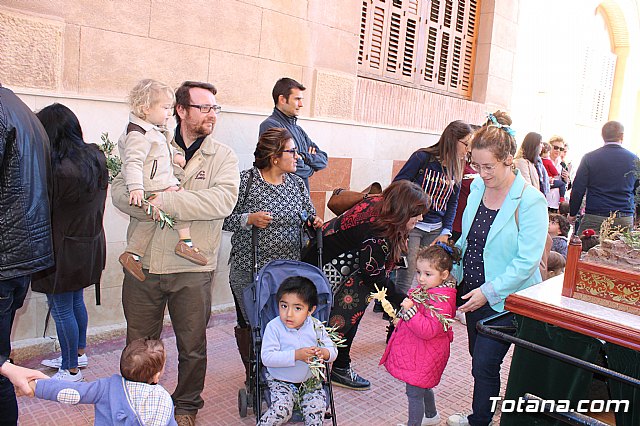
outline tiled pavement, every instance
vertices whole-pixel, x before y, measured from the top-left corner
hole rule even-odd
[[[393,378],[378,363],[385,347],[385,322],[369,309],[362,321],[351,352],[356,371],[373,383],[370,391],[358,392],[334,387],[338,425],[395,425],[406,420],[407,403],[403,383]],[[198,414],[197,425],[254,425],[256,419],[250,415],[244,419],[239,418],[237,404],[237,393],[244,379],[243,369],[236,349],[233,330],[235,313],[223,313],[212,316],[207,333],[209,360],[204,394],[205,406]],[[451,357],[440,384],[436,388],[436,403],[444,425],[447,417],[457,411],[470,408],[473,381],[470,373],[471,369],[467,345],[466,327],[455,321]],[[63,406],[53,402],[19,397],[20,425],[84,425],[93,423],[93,405]],[[109,376],[119,371],[119,357],[124,344],[124,337],[88,347],[89,367],[82,370],[86,381]],[[175,339],[170,328],[166,328],[163,337],[168,354],[167,366],[161,384],[171,392],[175,386],[177,378],[177,353],[175,347]],[[511,350],[504,363],[502,371],[503,393],[511,357]],[[23,365],[40,369],[41,358],[26,361]],[[55,371],[42,367],[43,371],[51,375]],[[51,354],[46,357],[53,357],[59,354]]]

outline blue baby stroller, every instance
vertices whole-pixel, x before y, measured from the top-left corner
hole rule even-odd
[[[262,400],[266,401],[267,405],[271,405],[270,394],[266,382],[264,368],[261,363],[260,356],[262,344],[262,336],[268,322],[279,315],[278,302],[276,295],[278,288],[285,279],[292,276],[301,276],[309,279],[314,283],[318,292],[318,306],[313,316],[322,322],[328,322],[333,300],[333,296],[329,282],[321,270],[314,266],[304,262],[288,260],[273,260],[263,267],[259,272],[252,283],[243,291],[243,299],[252,333],[251,371],[246,389],[241,387],[238,394],[238,409],[241,417],[246,417],[248,406],[252,407],[258,423],[262,415]],[[333,425],[337,425],[328,364],[326,364],[326,380],[324,388],[330,408],[328,415],[332,418]],[[303,421],[301,413],[295,412],[290,421]],[[321,258],[321,242],[318,251]],[[254,257],[256,250],[254,245]]]

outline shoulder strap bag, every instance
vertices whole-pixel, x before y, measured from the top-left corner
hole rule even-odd
[[[363,190],[359,192],[338,188],[334,190],[327,204],[327,206],[337,217],[364,199],[368,198],[371,195],[382,194],[382,189],[381,184],[377,182],[374,182]]]

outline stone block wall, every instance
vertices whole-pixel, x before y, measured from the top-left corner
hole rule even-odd
[[[35,111],[54,101],[66,104],[79,116],[87,142],[99,142],[102,131],[116,141],[127,121],[126,94],[140,78],[154,78],[176,86],[186,79],[213,82],[218,89],[217,102],[224,107],[216,128],[216,138],[232,147],[238,154],[242,170],[251,166],[260,121],[269,115],[274,103],[270,94],[275,80],[288,75],[306,85],[304,108],[300,122],[311,138],[330,154],[329,167],[310,179],[313,203],[325,221],[333,216],[325,207],[331,190],[339,186],[361,190],[375,180],[386,186],[414,149],[433,144],[447,123],[459,118],[474,123],[481,122],[488,103],[506,106],[507,93],[486,91],[477,78],[475,83],[482,93],[471,101],[358,77],[357,60],[361,2],[337,0],[187,0],[178,2],[166,0],[40,0],[4,0],[0,6],[0,83],[16,91]],[[92,287],[85,292],[91,327],[124,323],[120,298],[122,271],[116,259],[125,245],[127,218],[109,205],[106,218],[108,261],[102,280],[103,306],[95,307]],[[43,296],[30,294],[18,317],[12,340],[35,338],[42,334],[47,302]],[[214,302],[219,307],[229,306],[228,271],[229,235],[224,236],[214,288]],[[489,14],[512,3],[486,0]],[[491,47],[499,37],[491,34],[486,41]],[[493,72],[489,67],[483,81]],[[54,335],[54,327],[47,334]]]

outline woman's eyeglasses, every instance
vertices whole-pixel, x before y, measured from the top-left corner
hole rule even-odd
[[[486,172],[490,174],[494,172],[496,168],[497,164],[498,163],[481,165],[480,164],[472,162],[470,165],[472,169],[479,173],[483,170]]]
[[[466,147],[468,147],[470,142],[471,136],[471,134],[468,135],[468,136],[462,139],[457,140]]]
[[[294,147],[294,148],[281,151],[284,153],[291,153],[293,155],[297,155],[298,153],[298,149]]]
[[[560,146],[554,145],[553,144],[553,149],[558,151],[562,151],[561,152],[565,151],[565,148]]]

